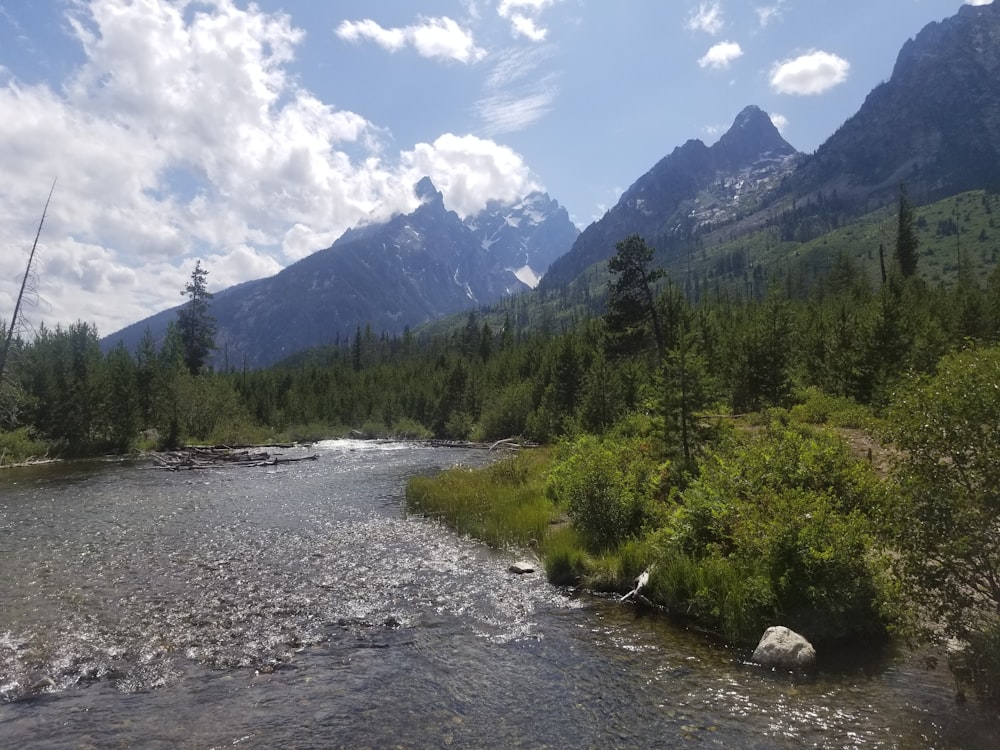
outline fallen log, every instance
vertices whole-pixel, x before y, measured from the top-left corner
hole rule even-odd
[[[156,465],[150,468],[155,468],[176,471],[220,468],[274,466],[281,464],[318,459],[318,454],[285,457],[280,454],[273,455],[263,450],[254,451],[244,450],[236,450],[220,447],[193,446],[185,449],[163,453],[148,454],[154,461]]]

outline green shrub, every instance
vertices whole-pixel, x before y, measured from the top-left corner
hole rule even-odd
[[[694,616],[732,640],[755,639],[768,624],[782,623],[819,642],[884,634],[882,588],[874,550],[872,514],[880,507],[876,482],[867,466],[854,461],[838,439],[776,423],[759,435],[729,444],[707,457],[700,475],[684,492],[666,527],[655,536],[658,554],[653,587],[666,605]]]
[[[11,432],[0,432],[0,466],[23,462],[35,458],[42,458],[48,456],[49,446],[44,442],[33,438],[30,434],[28,428],[23,427]]]
[[[314,442],[348,435],[351,431],[344,425],[332,425],[328,423],[316,421],[305,424],[292,425],[285,428],[277,437],[282,442]]]
[[[869,409],[847,397],[830,395],[813,386],[798,392],[799,403],[792,407],[790,414],[793,420],[810,424],[847,428],[862,428],[871,421],[871,414]]]
[[[592,436],[584,436],[572,444],[567,456],[558,461],[550,473],[549,491],[559,504],[566,508],[576,528],[590,551],[599,552],[613,548],[638,534],[653,513],[649,482],[653,467],[644,457],[640,444],[635,441],[601,441]]]
[[[1000,609],[1000,548],[997,544],[997,531],[1000,526],[1000,429],[1000,346],[965,351],[942,358],[933,377],[914,379],[899,389],[887,414],[888,436],[900,450],[895,475],[897,490],[891,494],[892,506],[887,518],[894,552],[893,562],[902,581],[906,584],[910,599],[922,607],[925,621],[943,624],[946,634],[967,641],[979,628],[978,620],[994,618]]]
[[[360,428],[355,431],[361,434],[364,438],[369,439],[383,438],[387,436],[387,429],[385,423],[381,421],[373,419],[369,419],[362,424]]]
[[[407,440],[417,440],[430,438],[432,435],[431,431],[413,419],[404,418],[398,420],[393,423],[389,430],[389,435],[396,439]]]

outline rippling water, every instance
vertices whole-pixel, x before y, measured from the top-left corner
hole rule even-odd
[[[406,477],[448,465],[488,461],[483,452],[333,440],[314,447],[321,459],[269,468],[166,472],[131,464],[82,463],[7,470],[0,477],[0,748],[191,747],[687,747],[993,747],[1000,721],[975,703],[956,704],[946,670],[908,654],[853,661],[832,656],[814,677],[773,674],[743,662],[743,656],[611,601],[573,597],[546,584],[542,575],[515,576],[507,572],[514,554],[494,553],[423,519],[404,517],[402,498]]]

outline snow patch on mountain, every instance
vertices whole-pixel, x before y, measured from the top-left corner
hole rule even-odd
[[[541,276],[534,271],[530,265],[525,265],[517,269],[507,269],[512,271],[517,279],[530,288],[535,289],[541,280]]]

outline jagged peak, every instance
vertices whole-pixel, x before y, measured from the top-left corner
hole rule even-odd
[[[792,155],[796,151],[781,135],[768,114],[756,105],[751,105],[744,108],[736,117],[731,128],[711,147],[714,152],[722,154],[735,163],[751,163],[764,154]]]
[[[437,190],[429,176],[424,176],[415,184],[414,189],[417,198],[423,203],[429,203],[439,201],[443,202],[443,194]]]

